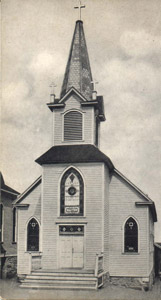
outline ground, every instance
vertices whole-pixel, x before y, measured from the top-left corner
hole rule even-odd
[[[107,286],[97,291],[93,290],[89,291],[81,290],[72,291],[74,290],[49,290],[27,289],[20,289],[19,284],[16,280],[0,280],[0,295],[1,295],[0,299],[15,300],[19,299],[21,300],[25,299],[32,300],[87,300],[85,299],[92,300],[149,300],[161,300],[161,281],[157,279],[152,291],[147,291],[149,292],[139,290],[135,290],[128,288],[116,286],[107,285]]]

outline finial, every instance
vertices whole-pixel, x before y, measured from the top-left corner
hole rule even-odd
[[[79,0],[79,2],[78,6],[73,7],[76,9],[79,9],[79,20],[81,20],[81,9],[86,7],[84,6],[86,5],[82,5],[81,2],[81,0]]]
[[[96,91],[96,84],[100,83],[99,82],[95,80],[91,81],[92,84],[93,82],[93,91]]]
[[[96,84],[100,83],[99,82],[95,80],[91,81],[91,82],[93,85],[92,98],[94,100],[98,99],[97,98]]]
[[[54,82],[52,82],[49,87],[51,88],[50,98],[50,102],[54,102],[55,98],[54,89],[56,86]]]

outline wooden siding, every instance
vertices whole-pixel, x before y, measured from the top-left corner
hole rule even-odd
[[[29,204],[29,208],[18,208],[18,250],[17,248],[18,254],[18,262],[17,269],[18,275],[24,274],[28,274],[29,273],[30,263],[30,255],[28,251],[27,253],[27,226],[28,222],[31,217],[36,217],[40,224],[41,224],[41,184],[35,188],[23,201],[23,204]],[[41,240],[40,242],[40,252],[41,250]],[[40,228],[40,236],[41,234],[41,226]]]
[[[13,208],[12,201],[11,199],[7,197],[7,195],[2,194],[1,197],[1,201],[3,205],[3,247],[6,251],[6,255],[12,254],[16,254],[16,250],[17,244],[14,244],[12,243],[13,239]]]
[[[77,98],[77,96],[73,95],[65,102],[65,107],[64,109],[60,109],[53,111],[53,145],[70,144],[90,143],[94,144],[94,127],[95,127],[93,123],[94,113],[94,108],[92,107],[83,107],[82,109],[80,102]],[[71,110],[72,109],[77,109],[83,112],[83,140],[81,141],[64,141],[63,138],[63,130],[64,132],[63,123],[64,113],[69,110]]]
[[[149,274],[150,274],[154,266],[154,224],[152,216],[150,210],[148,211],[149,219]]]
[[[42,265],[44,269],[53,269],[59,267],[59,242],[58,223],[65,222],[69,223],[76,222],[80,222],[84,223],[85,229],[85,241],[84,250],[86,254],[85,259],[85,268],[90,269],[95,269],[95,261],[96,253],[101,253],[103,244],[102,237],[102,179],[103,181],[102,174],[103,163],[95,163],[91,164],[75,164],[71,166],[76,168],[81,173],[84,180],[85,192],[85,206],[85,217],[60,217],[59,211],[60,191],[60,179],[64,171],[71,165],[67,164],[61,165],[48,165],[44,166],[43,177],[43,247]]]
[[[149,231],[148,224],[149,226],[148,217],[148,207],[136,207],[135,204],[136,201],[141,201],[141,199],[135,190],[130,187],[126,182],[116,175],[113,175],[112,179],[110,183],[110,192],[109,201],[110,208],[109,213],[110,215],[109,220],[110,242],[110,253],[109,257],[110,265],[109,271],[111,276],[143,276],[145,277],[149,275],[149,259],[148,255],[149,249],[148,240]],[[125,254],[124,251],[124,222],[129,216],[133,216],[137,220],[139,227],[139,254],[131,254],[133,253]]]
[[[104,207],[103,211],[104,217],[103,223],[104,227],[104,251],[103,249],[104,255],[104,269],[107,273],[109,270],[109,185],[110,183],[109,172],[106,166],[104,166],[104,187],[103,185],[104,191]]]

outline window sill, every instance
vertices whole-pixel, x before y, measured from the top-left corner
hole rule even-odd
[[[31,254],[33,256],[39,256],[37,255],[42,256],[42,252],[40,251],[25,251],[25,253]]]
[[[86,141],[83,139],[81,140],[62,140],[62,143],[74,143],[77,142],[75,143],[84,142]]]
[[[87,217],[85,216],[84,216],[73,214],[75,215],[63,215],[56,218],[60,219],[71,218],[75,218],[78,219],[76,218],[84,219]]]
[[[138,252],[122,252],[122,255],[140,255],[140,253]]]
[[[70,223],[75,224],[85,224],[89,223],[85,220],[87,218],[85,217],[78,217],[80,218],[76,217],[78,218],[72,217],[58,217],[56,222],[54,223],[57,224],[65,224],[67,223],[72,224]]]

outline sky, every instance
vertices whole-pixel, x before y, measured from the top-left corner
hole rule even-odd
[[[81,2],[87,7],[82,10],[82,17],[93,78],[98,81],[97,88],[98,95],[104,95],[106,122],[101,123],[101,143],[100,148],[112,161],[117,169],[136,185],[155,202],[159,221],[155,226],[155,240],[161,242],[161,0],[85,0]],[[20,192],[24,191],[41,173],[41,167],[34,161],[52,146],[52,114],[46,106],[50,99],[50,85],[53,80],[56,86],[55,91],[56,96],[59,97],[60,92],[76,20],[78,19],[78,11],[73,8],[78,4],[78,0],[2,0],[2,90],[1,113],[1,169],[6,184]]]

